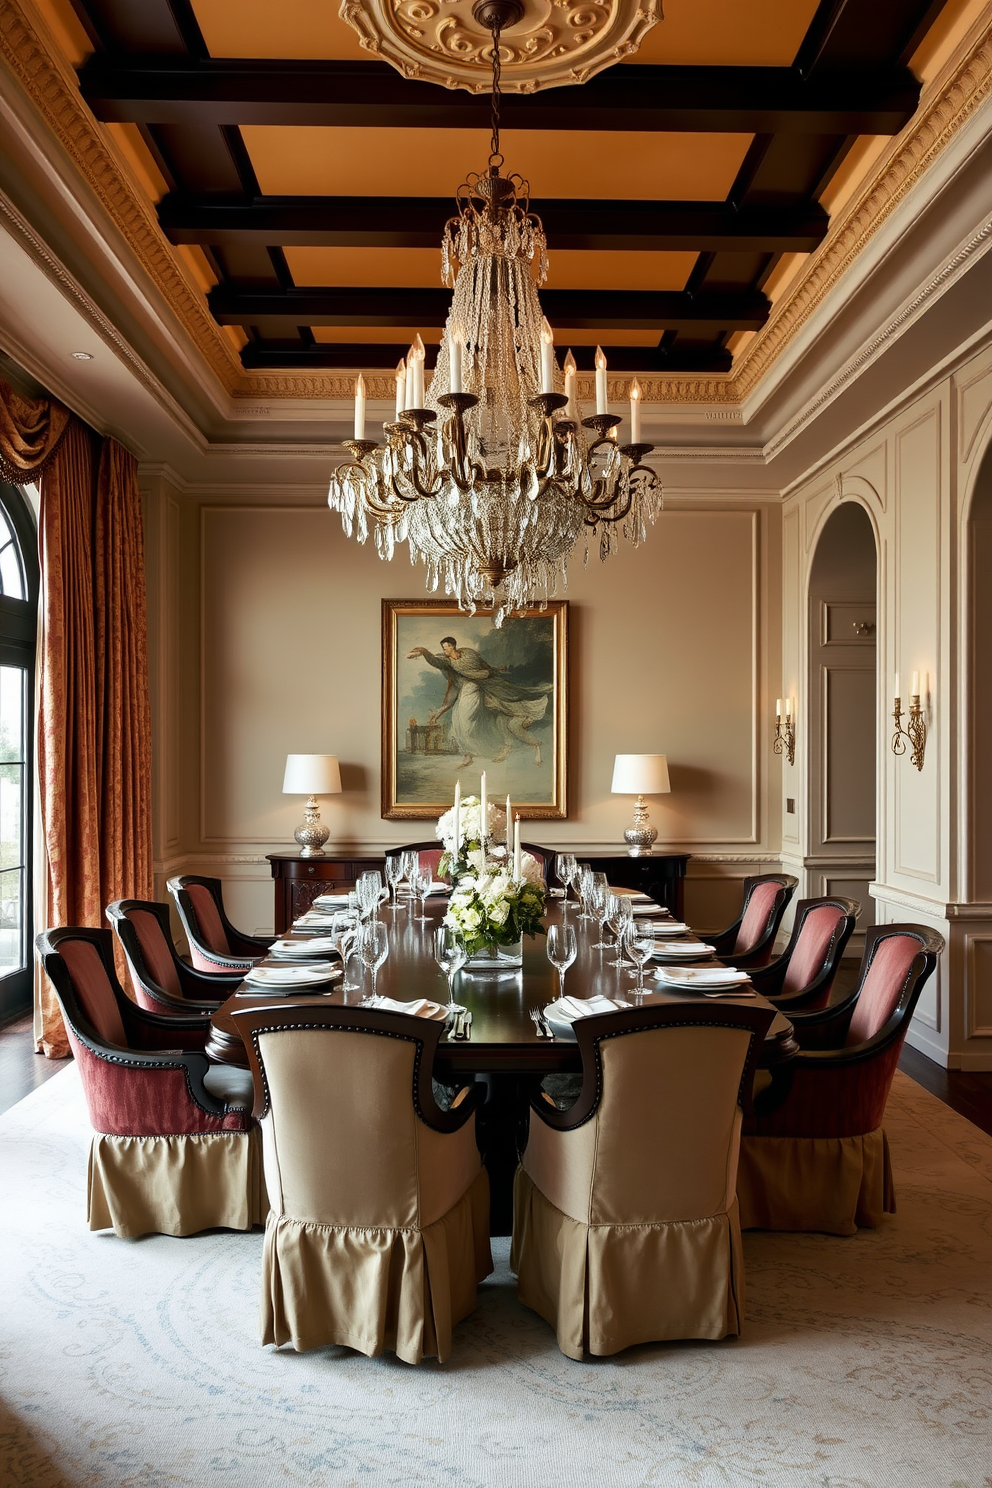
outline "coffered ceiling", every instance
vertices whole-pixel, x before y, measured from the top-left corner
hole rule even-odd
[[[329,0],[46,0],[39,6],[78,76],[83,99],[140,182],[173,249],[207,296],[208,309],[247,372],[391,368],[419,330],[429,348],[440,336],[450,294],[440,283],[440,237],[456,188],[488,155],[488,99],[408,79],[365,52]],[[831,196],[853,154],[897,134],[914,114],[921,92],[913,61],[952,0],[665,0],[664,15],[635,56],[581,85],[505,98],[503,148],[508,168],[527,176],[548,237],[552,269],[541,298],[560,347],[571,345],[582,370],[601,342],[616,372],[721,374],[767,319],[783,268],[817,249],[829,231]]]

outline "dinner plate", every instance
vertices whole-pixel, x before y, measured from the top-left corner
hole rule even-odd
[[[256,966],[246,973],[245,980],[252,988],[269,988],[275,991],[285,992],[296,989],[303,990],[335,980],[343,974],[341,966],[326,961],[312,965],[296,966],[291,965],[271,966]]]
[[[655,927],[655,934],[662,936],[684,936],[691,933],[690,926],[683,922],[664,920],[659,920]]]
[[[657,947],[653,954],[655,959],[697,959],[714,954],[714,946],[701,942],[686,942],[672,941]]]
[[[663,907],[651,902],[634,902],[632,905],[632,914],[637,917],[657,917],[662,918],[667,916],[669,912]]]
[[[599,996],[589,999],[567,999],[564,1007],[560,998],[543,1008],[543,1016],[557,1037],[573,1042],[577,1041],[572,1023],[578,1018],[604,1015],[612,1012],[625,1010],[632,1005],[620,999],[612,999]],[[587,1013],[575,1013],[567,1005],[569,1001],[576,1003],[589,1005],[593,1010]]]
[[[269,949],[269,954],[275,958],[288,961],[301,960],[309,960],[316,957],[323,958],[338,953],[339,949],[337,940],[329,936],[315,936],[304,942],[297,940],[280,939],[273,942]]]
[[[655,972],[656,979],[669,985],[702,991],[738,988],[748,984],[749,978],[747,973],[729,968],[696,968],[662,967]]]

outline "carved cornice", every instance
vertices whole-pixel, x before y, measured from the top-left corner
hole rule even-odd
[[[109,140],[82,101],[74,74],[47,46],[27,9],[13,0],[0,0],[0,54],[101,204],[192,339],[204,359],[229,393],[235,392],[242,371],[234,350],[210,315],[203,293],[187,279],[181,262],[158,227],[152,203],[130,181],[128,172],[110,148]]]
[[[46,45],[28,4],[0,0],[0,54],[169,305],[205,362],[234,400],[347,400],[352,397],[354,373],[330,372],[243,371],[232,345],[210,316],[204,297],[158,227],[153,208],[82,101],[72,71]],[[738,406],[752,393],[782,351],[794,340],[855,259],[992,91],[992,18],[983,23],[928,91],[918,112],[892,144],[849,207],[836,220],[824,244],[810,258],[794,286],[774,308],[768,324],[753,337],[729,374],[638,375],[646,404]],[[392,375],[365,371],[370,399],[390,399],[395,391]],[[628,378],[614,377],[610,383],[610,399],[620,402],[627,396]],[[585,402],[593,397],[593,378],[581,378],[578,393]]]
[[[992,93],[992,19],[986,23],[962,59],[934,87],[930,97],[924,96],[920,109],[879,162],[878,167],[831,230],[823,245],[812,255],[801,276],[786,298],[775,306],[767,324],[746,347],[732,373],[735,397],[742,400],[754,389],[771,364],[804,325],[899,204],[917,184],[957,132]]]

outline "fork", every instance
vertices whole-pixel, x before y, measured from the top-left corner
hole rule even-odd
[[[530,1015],[531,1019],[535,1026],[538,1038],[548,1038],[552,1036],[538,1009],[530,1009]]]

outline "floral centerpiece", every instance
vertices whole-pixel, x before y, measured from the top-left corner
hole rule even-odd
[[[443,843],[445,850],[438,867],[439,876],[450,878],[454,884],[466,873],[477,872],[485,865],[481,802],[478,796],[468,796],[444,813],[437,822],[436,835]],[[507,833],[506,812],[489,802],[486,811],[487,834],[490,839],[505,844]],[[505,847],[499,846],[490,856],[507,856]],[[458,822],[458,839],[456,842],[456,817]]]
[[[545,933],[543,922],[546,894],[541,866],[531,854],[521,854],[520,877],[514,876],[511,863],[484,863],[481,849],[470,851],[470,870],[461,877],[452,892],[444,924],[459,938],[477,969],[519,965],[522,959],[522,937]]]

